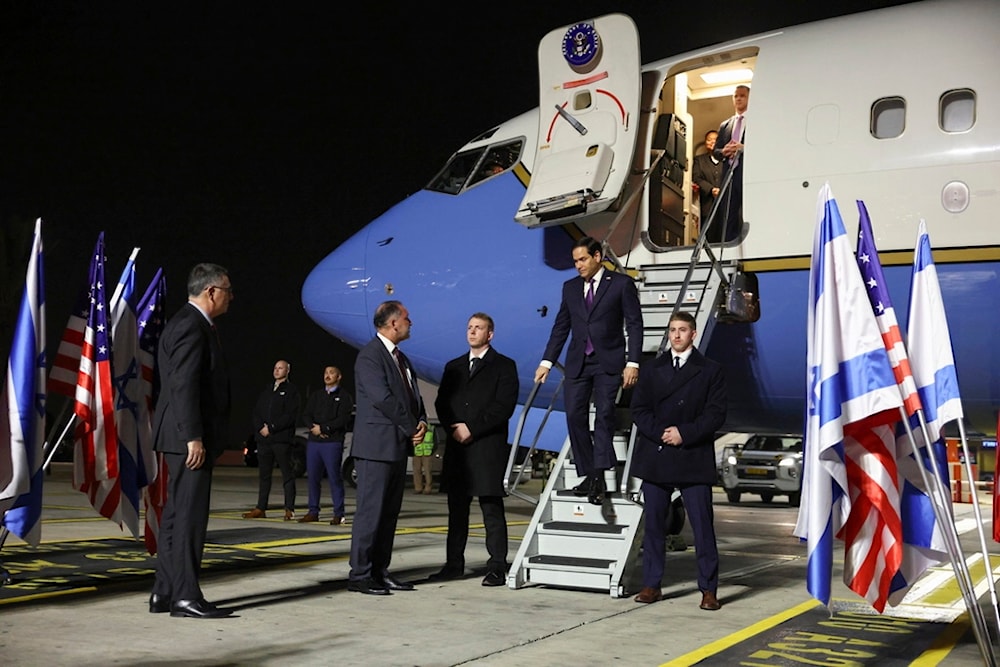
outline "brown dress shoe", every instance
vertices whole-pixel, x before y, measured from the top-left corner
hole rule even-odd
[[[644,587],[634,599],[637,602],[647,604],[656,602],[662,600],[662,591],[658,588],[648,587]]]
[[[721,605],[718,600],[715,593],[711,591],[704,591],[700,607],[703,610],[715,611],[720,609]]]
[[[318,521],[318,515],[312,513],[308,513],[298,520],[299,523],[315,522]]]
[[[285,508],[284,513],[284,521],[290,521],[294,519],[294,511]]]
[[[338,526],[339,525],[348,525],[348,519],[343,516],[336,516],[330,521],[330,525]]]
[[[243,513],[242,517],[245,519],[249,519],[266,518],[266,513],[262,510],[255,507],[250,512]]]

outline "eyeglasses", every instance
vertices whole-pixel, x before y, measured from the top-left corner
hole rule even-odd
[[[227,291],[230,295],[234,295],[234,289],[231,287],[226,287],[222,286],[212,285],[205,289],[209,289],[213,288]]]

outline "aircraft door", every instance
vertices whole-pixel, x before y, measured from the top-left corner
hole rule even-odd
[[[641,69],[638,34],[634,22],[624,14],[612,14],[549,32],[539,44],[539,73],[540,93],[538,139],[532,176],[514,219],[528,228],[560,224],[605,210],[617,200],[628,178],[638,134]]]

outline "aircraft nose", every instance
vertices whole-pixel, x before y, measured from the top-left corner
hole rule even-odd
[[[365,247],[368,230],[363,229],[339,246],[316,266],[307,277],[303,285],[301,295],[303,307],[309,316],[322,328],[343,341],[355,347],[360,347],[371,339],[374,334],[366,297],[366,286]]]

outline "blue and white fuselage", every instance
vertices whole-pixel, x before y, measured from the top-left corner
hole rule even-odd
[[[410,310],[414,330],[405,347],[421,378],[436,385],[446,362],[464,351],[466,321],[473,312],[487,312],[496,320],[495,348],[518,361],[522,403],[528,395],[560,301],[562,282],[576,275],[570,256],[573,241],[584,234],[607,240],[622,264],[641,279],[642,266],[688,263],[699,220],[691,190],[691,160],[700,137],[733,111],[726,94],[700,85],[700,73],[742,66],[753,71],[746,140],[743,213],[745,234],[715,251],[758,276],[760,317],[756,322],[718,324],[700,350],[725,365],[729,389],[728,430],[754,432],[802,432],[805,399],[807,286],[819,188],[828,181],[851,233],[857,226],[856,199],[867,204],[896,312],[905,331],[913,250],[919,221],[926,219],[948,318],[968,429],[973,433],[994,434],[1000,402],[1000,348],[994,341],[1000,298],[1000,75],[995,65],[995,45],[1000,34],[1000,3],[984,0],[936,2],[932,0],[788,28],[673,57],[641,68],[641,111],[618,130],[635,133],[635,154],[610,170],[629,170],[625,192],[604,197],[612,204],[598,213],[524,225],[526,190],[546,147],[545,125],[561,122],[545,106],[509,120],[461,148],[428,186],[388,210],[336,249],[313,270],[302,288],[305,311],[324,329],[357,348],[373,337],[372,312],[385,299],[400,299]],[[676,174],[681,231],[659,245],[646,243],[662,209],[653,178],[642,179],[661,146],[656,120],[668,114],[686,129],[681,171]],[[534,405],[546,405],[558,383],[550,377]],[[483,176],[490,162],[501,162],[502,174]],[[629,187],[644,189],[639,198],[629,198]],[[564,435],[543,446],[561,447]],[[575,116],[587,123],[586,109]]]

